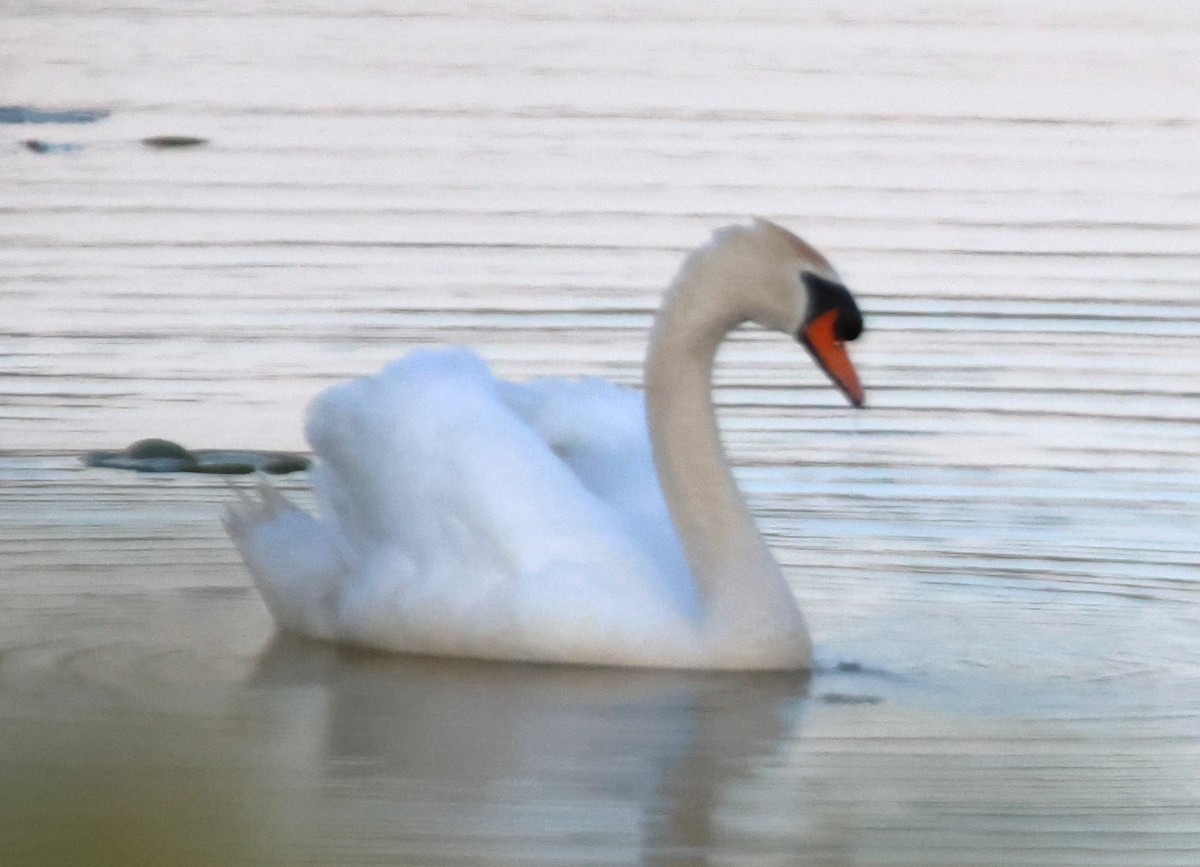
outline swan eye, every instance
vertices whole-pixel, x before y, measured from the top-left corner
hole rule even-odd
[[[804,323],[806,327],[819,317],[831,311],[836,311],[835,334],[839,340],[852,341],[859,337],[863,330],[862,316],[855,300],[847,288],[841,283],[828,279],[809,271],[802,271],[801,279],[808,293],[809,301]]]

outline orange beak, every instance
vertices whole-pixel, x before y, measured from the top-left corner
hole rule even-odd
[[[849,356],[846,351],[844,342],[836,336],[837,310],[830,310],[815,318],[802,329],[800,335],[801,341],[812,354],[820,366],[855,407],[861,408],[864,404],[865,394]]]

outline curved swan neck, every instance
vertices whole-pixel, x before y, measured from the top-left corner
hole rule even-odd
[[[657,316],[648,349],[645,386],[649,427],[660,483],[712,627],[740,634],[747,642],[765,633],[799,635],[798,644],[808,644],[798,608],[779,568],[758,531],[731,472],[720,439],[711,393],[713,368],[717,349],[727,333],[745,320],[732,300],[685,272],[672,288]]]

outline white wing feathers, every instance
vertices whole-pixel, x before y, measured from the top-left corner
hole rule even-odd
[[[631,636],[662,633],[645,621],[693,616],[699,605],[655,478],[640,395],[599,381],[545,380],[522,386],[499,382],[475,355],[462,349],[416,352],[378,374],[328,388],[311,406],[306,432],[319,460],[312,479],[322,512],[319,520],[297,510],[268,485],[260,489],[261,502],[242,501],[230,507],[227,524],[280,627],[307,634],[411,651],[531,658],[574,657],[619,652]]]

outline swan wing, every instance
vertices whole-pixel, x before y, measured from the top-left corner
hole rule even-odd
[[[267,598],[286,596],[290,603],[271,605],[273,613],[323,608],[280,625],[343,640],[406,651],[529,659],[616,662],[675,655],[687,633],[672,586],[663,580],[662,566],[630,532],[627,516],[585,483],[585,479],[501,394],[504,388],[481,361],[467,350],[417,351],[375,375],[338,385],[319,395],[310,408],[307,432],[320,464],[313,479],[322,518],[312,518],[291,507],[278,507],[264,521],[244,520],[240,546],[259,562],[252,569]],[[302,552],[314,544],[324,553],[318,580]],[[650,645],[674,641],[674,649]]]
[[[599,378],[541,378],[526,384],[500,382],[501,396],[513,411],[541,437],[558,458],[590,493],[602,500],[619,516],[628,535],[656,565],[665,587],[669,586],[676,599],[694,616],[698,613],[700,604],[681,543],[671,519],[655,467],[642,393]]]

